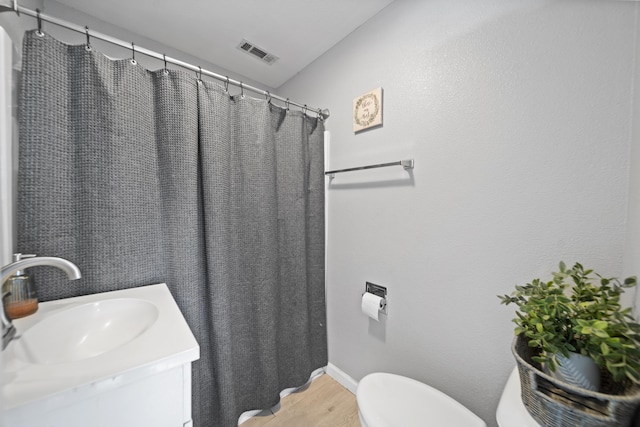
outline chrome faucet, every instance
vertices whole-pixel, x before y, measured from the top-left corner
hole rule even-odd
[[[68,276],[70,280],[75,280],[81,278],[81,273],[78,267],[70,261],[61,258],[53,257],[33,257],[19,260],[2,267],[0,270],[0,285],[4,284],[6,280],[20,270],[36,266],[54,266],[64,271]],[[4,302],[5,297],[9,295],[9,292],[2,292],[2,302],[0,305],[0,320],[2,324],[2,350],[4,350],[9,343],[14,337],[16,332],[11,320],[5,311]]]

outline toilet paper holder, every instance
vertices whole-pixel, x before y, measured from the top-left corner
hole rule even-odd
[[[388,297],[387,296],[387,288],[370,282],[366,282],[365,293],[371,293],[379,297],[383,298],[382,307],[381,305],[380,312],[385,314],[387,314]]]

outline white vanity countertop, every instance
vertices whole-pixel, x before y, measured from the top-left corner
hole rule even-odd
[[[83,388],[95,388],[108,387],[110,383],[133,380],[197,360],[199,356],[199,346],[166,285],[158,284],[122,290],[52,301],[41,303],[37,312],[25,318],[14,320],[17,338],[10,343],[2,354],[2,397],[4,409],[8,410],[32,402]],[[158,310],[158,316],[154,323],[138,336],[125,344],[96,356],[68,362],[43,364],[28,361],[20,347],[20,336],[38,323],[56,314],[85,304],[120,298],[144,300],[153,304]]]

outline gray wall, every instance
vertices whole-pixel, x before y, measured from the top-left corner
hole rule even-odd
[[[495,425],[495,412],[504,383],[515,363],[511,354],[514,308],[499,305],[497,297],[536,277],[548,278],[561,259],[568,263],[578,261],[606,275],[621,276],[626,266],[640,267],[637,260],[623,263],[625,249],[639,246],[626,235],[632,119],[637,2],[594,0],[458,0],[397,0],[282,87],[278,92],[332,110],[327,126],[331,134],[327,168],[332,169],[414,158],[416,167],[410,175],[398,167],[337,175],[327,186],[328,214],[328,315],[330,363],[356,380],[373,371],[387,371],[414,377],[446,392],[482,417],[490,425]],[[352,131],[352,99],[381,85],[384,89],[384,126],[357,134]],[[360,313],[360,299],[366,280],[389,287],[389,316],[377,324]]]
[[[627,231],[624,264],[624,274],[640,276],[640,119],[640,73],[636,70],[640,70],[640,55],[635,54],[635,63],[634,98],[634,108],[632,112],[633,119],[630,153],[631,160],[629,178],[628,208],[627,215]],[[640,293],[636,289],[636,294],[634,310],[637,318],[640,318]],[[640,35],[636,32],[637,44],[640,40]]]
[[[631,167],[629,183],[629,199],[627,219],[628,220],[627,243],[625,253],[625,275],[640,275],[640,147],[638,147],[638,142],[640,138],[637,119],[634,125],[634,135],[633,139],[634,143],[631,152]],[[635,308],[636,317],[640,317],[638,311],[640,308],[640,293],[636,291]],[[636,99],[639,93],[636,89]]]

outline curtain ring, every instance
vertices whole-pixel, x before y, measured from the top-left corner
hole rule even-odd
[[[137,61],[135,59],[135,46],[133,42],[131,42],[132,58],[130,62],[134,65],[138,64],[137,63]]]
[[[92,47],[90,43],[89,27],[87,26],[85,26],[86,38],[86,43],[85,48],[87,51],[91,51],[92,49]]]
[[[307,113],[308,108],[307,104],[304,104],[304,106],[302,110],[303,115],[306,116],[306,111]]]
[[[199,72],[200,73],[196,72],[197,81],[202,82],[202,70],[201,66],[198,66]]]
[[[265,91],[265,97],[269,105],[270,104],[271,104],[272,99],[271,95],[269,91]]]
[[[36,9],[37,18],[37,24],[38,28],[36,32],[36,35],[40,37],[44,36],[44,34],[42,31],[42,21],[40,15],[40,10],[38,9]]]
[[[229,93],[229,89],[228,91],[229,85],[229,78],[230,77],[226,76],[225,87],[225,92]]]
[[[166,55],[163,53],[164,68],[163,73],[164,75],[168,75],[169,73],[168,69],[167,68],[167,64]]]
[[[241,96],[241,98],[244,98],[244,93],[243,82],[240,82]]]
[[[285,107],[287,112],[289,112],[290,108],[290,100],[288,97],[285,102]]]

